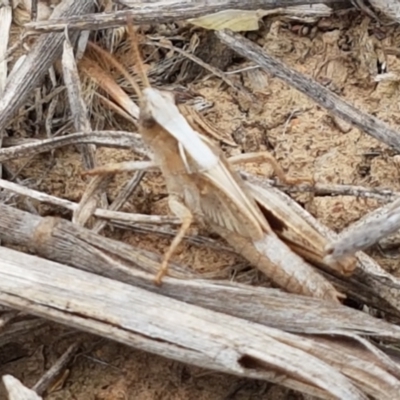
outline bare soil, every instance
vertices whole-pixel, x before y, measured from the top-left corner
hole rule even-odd
[[[311,176],[319,183],[359,185],[400,190],[399,173],[399,156],[380,142],[332,117],[306,97],[275,78],[257,70],[229,75],[257,94],[258,101],[252,105],[245,104],[216,77],[186,83],[190,88],[215,104],[206,114],[207,120],[239,145],[235,148],[222,144],[228,155],[266,150],[271,152],[289,176]],[[111,341],[76,333],[56,325],[50,324],[29,337],[17,338],[15,344],[22,352],[21,358],[0,365],[0,376],[9,372],[31,387],[77,337],[84,337],[83,350],[75,357],[68,372],[44,398],[48,400],[174,399],[299,399],[305,397],[263,382],[246,380],[202,370],[131,349]],[[374,83],[373,78],[385,58],[388,71],[400,73],[400,61],[391,49],[400,47],[400,29],[395,26],[382,26],[355,12],[349,15],[325,19],[312,26],[285,22],[278,18],[266,20],[259,32],[247,34],[269,53],[301,72],[313,77],[359,108],[377,116],[396,129],[399,122],[398,82]],[[36,189],[78,202],[87,185],[80,175],[82,168],[81,157],[76,149],[69,147],[55,151],[53,155],[36,156],[26,165],[27,160],[18,160],[10,165],[20,178],[39,183]],[[380,205],[377,200],[342,196],[335,197],[300,194],[294,197],[316,217],[332,229],[340,230]],[[223,271],[226,276],[232,275],[235,268],[246,269],[248,282],[256,282],[260,277],[240,258],[183,243],[175,257],[176,262],[186,263],[201,272]],[[160,214],[168,213],[165,199],[167,194],[161,176],[148,173],[136,194],[123,209],[127,211]],[[106,234],[139,247],[161,252],[170,244],[170,238],[106,229]],[[100,148],[97,152],[101,164],[132,159],[134,152]],[[376,251],[371,253],[384,267],[394,274],[400,274],[397,259],[384,257]],[[250,64],[229,54],[224,69],[233,72]],[[272,171],[268,165],[249,164],[242,168],[270,178]],[[125,180],[127,175],[119,175],[107,190],[111,201]],[[56,213],[67,218],[71,217],[51,207],[35,204],[42,214]],[[4,398],[4,392],[0,391],[0,398]]]

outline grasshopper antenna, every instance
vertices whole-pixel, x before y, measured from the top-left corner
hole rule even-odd
[[[149,88],[151,87],[145,70],[143,60],[139,48],[139,44],[138,36],[133,27],[133,23],[131,18],[127,18],[127,28],[131,43],[132,48],[134,65],[144,87]]]
[[[93,42],[88,42],[88,46],[95,51],[105,59],[124,76],[131,85],[135,91],[140,101],[143,96],[140,87],[130,74],[125,67],[121,65],[121,63],[116,60],[114,56]],[[149,81],[146,79],[147,83]]]

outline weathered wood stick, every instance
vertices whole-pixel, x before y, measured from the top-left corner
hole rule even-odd
[[[280,61],[267,54],[261,47],[250,41],[239,34],[224,30],[215,33],[223,42],[242,56],[252,61],[263,68],[267,72],[272,74],[290,85],[306,95],[333,114],[352,124],[366,133],[380,141],[400,151],[400,136],[399,132],[391,128],[377,118],[360,110],[349,104],[314,80],[290,68]]]
[[[140,253],[131,246],[98,235],[89,230],[75,225],[65,220],[39,217],[11,207],[0,204],[0,238],[8,242],[21,244],[30,248],[33,252],[49,259],[126,283],[196,305],[288,331],[302,333],[332,334],[337,333],[343,334],[350,333],[377,337],[400,338],[400,329],[368,315],[348,308],[331,304],[303,296],[292,295],[278,290],[224,282],[207,281],[198,279],[178,279],[166,276],[163,285],[159,288],[153,285],[153,275],[159,265],[156,257],[150,253]],[[387,312],[390,306],[382,302],[381,307]],[[331,314],[335,314],[335,327],[331,322]],[[374,293],[369,293],[365,296],[374,300]],[[172,265],[171,275],[177,274]],[[144,271],[137,270],[134,265],[140,266]]]
[[[270,9],[303,5],[322,4],[332,5],[337,4],[346,4],[346,1],[340,0],[255,0],[251,1],[231,0],[198,1],[184,0],[176,0],[176,2],[162,0],[155,2],[147,2],[127,1],[119,1],[130,8],[126,10],[110,13],[103,13],[91,14],[81,17],[69,17],[37,22],[31,22],[24,25],[29,33],[42,33],[60,31],[64,30],[67,25],[69,29],[90,30],[96,30],[109,28],[113,28],[125,25],[128,17],[136,25],[169,23],[201,16],[228,9],[254,10],[261,9]]]
[[[365,215],[360,219],[346,228],[335,241],[331,242],[326,249],[327,254],[326,261],[341,259],[340,258],[372,246],[377,243],[382,239],[396,232],[400,229],[400,199],[396,199],[395,201],[377,209]]]
[[[50,151],[67,145],[84,144],[93,144],[106,147],[134,149],[135,152],[140,155],[146,155],[148,154],[141,139],[140,135],[125,131],[95,131],[91,132],[78,132],[60,137],[38,140],[33,139],[25,144],[0,149],[0,163],[19,158],[32,156],[41,153]]]
[[[400,22],[400,3],[396,0],[369,0],[369,2],[375,10],[377,10],[381,12],[386,16],[391,19],[392,19],[397,22]]]
[[[18,109],[23,105],[33,89],[37,86],[52,64],[61,53],[64,33],[58,33],[53,35],[47,35],[39,38],[33,49],[29,53],[19,68],[13,73],[12,80],[8,80],[4,91],[0,99],[0,134],[7,126],[10,119]],[[83,14],[89,12],[93,9],[94,1],[90,0],[75,1],[73,0],[64,0],[55,8],[51,18],[60,18]]]
[[[34,317],[29,317],[29,319],[24,320],[13,323],[4,329],[6,330],[0,332],[0,348],[6,344],[10,342],[23,335],[28,334],[34,330],[37,331],[45,325],[45,321],[43,319]]]
[[[321,341],[317,338],[299,336],[198,307],[89,273],[5,248],[0,248],[0,303],[70,326],[124,343],[133,347],[179,361],[202,367],[236,375],[268,380],[327,399],[326,392],[339,398],[354,399],[367,399],[364,393],[380,398],[394,398],[400,387],[400,383],[397,377],[400,373],[398,364],[370,344],[365,343],[368,350],[356,345],[364,342],[354,337],[352,348],[338,338]],[[329,341],[332,341],[334,351],[330,350]],[[285,378],[280,374],[279,370],[284,371]],[[356,389],[352,382],[361,388]]]

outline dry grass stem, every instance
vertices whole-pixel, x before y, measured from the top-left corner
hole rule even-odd
[[[65,86],[68,94],[69,104],[74,123],[75,131],[90,132],[92,131],[90,122],[88,118],[88,113],[86,105],[82,95],[82,90],[78,70],[76,65],[72,46],[67,36],[63,47],[62,61],[63,77]],[[83,154],[83,164],[86,169],[92,169],[96,167],[95,154],[95,147],[92,145],[80,146]]]
[[[248,89],[241,85],[233,81],[224,73],[220,70],[206,63],[197,57],[179,48],[164,44],[153,41],[148,41],[149,44],[163,48],[169,49],[179,53],[183,55],[187,58],[199,65],[206,70],[210,72],[215,76],[219,77],[222,81],[237,92],[241,93],[246,96],[248,101],[256,101],[252,93],[250,93]]]
[[[64,43],[62,58],[62,65],[64,81],[67,90],[70,108],[74,121],[74,126],[76,131],[90,132],[92,131],[90,122],[88,118],[88,113],[86,105],[83,99],[81,85],[72,47],[67,36]],[[104,178],[98,177],[91,180],[84,194],[81,199],[79,206],[74,210],[72,221],[83,226],[92,215],[95,209],[99,206],[102,208],[107,208],[107,199],[104,190],[110,178]],[[84,145],[80,147],[83,158],[83,165],[86,170],[92,169],[96,167],[95,145]]]
[[[109,211],[118,211],[119,208],[123,206],[128,199],[133,193],[140,183],[144,175],[144,171],[137,171],[132,177],[119,192],[117,196],[114,200],[109,207]],[[99,233],[106,225],[106,221],[96,221],[93,228],[93,232]]]
[[[362,198],[367,198],[376,199],[381,201],[390,202],[400,197],[400,193],[386,188],[381,188],[377,187],[371,188],[361,186],[336,184],[326,184],[316,183],[313,185],[302,184],[294,185],[287,185],[271,180],[267,182],[286,193],[310,192],[318,196],[352,196]]]
[[[178,231],[169,227],[166,219],[165,225],[157,224],[140,224],[136,223],[133,225],[128,222],[120,221],[116,221],[115,219],[110,223],[114,226],[119,227],[125,229],[131,229],[132,231],[146,233],[152,233],[173,238],[177,235]],[[232,254],[236,254],[235,250],[228,246],[223,245],[219,240],[212,239],[204,236],[196,235],[185,235],[184,240],[189,243],[198,246],[203,246],[220,251],[227,252]],[[179,225],[179,219],[169,219],[169,225]],[[214,272],[216,273],[211,272],[207,277],[218,275],[218,271]]]
[[[178,224],[178,220],[174,218],[150,215],[144,215],[120,212],[111,210],[95,208],[93,212],[94,216],[107,220],[118,222],[125,222],[131,224],[140,223],[149,224]],[[38,201],[67,209],[73,212],[79,208],[79,204],[41,192],[4,180],[0,180],[0,186],[1,188],[12,192],[16,194],[30,198]],[[97,183],[94,184],[94,189],[97,190]]]

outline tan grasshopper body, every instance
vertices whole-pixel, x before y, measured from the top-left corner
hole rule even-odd
[[[330,283],[302,258],[292,251],[274,232],[241,178],[233,169],[221,151],[207,139],[194,131],[180,112],[170,95],[150,87],[143,72],[142,77],[145,88],[142,93],[138,90],[140,101],[139,129],[144,141],[153,152],[153,161],[160,169],[165,179],[169,197],[169,205],[172,212],[181,219],[182,225],[166,254],[156,281],[160,284],[162,276],[166,273],[168,262],[178,244],[179,244],[193,221],[205,226],[221,236],[253,265],[259,269],[279,286],[291,292],[338,302],[341,295]],[[140,72],[143,70],[138,50],[135,42],[136,58]],[[132,79],[122,66],[117,66],[130,82]]]

